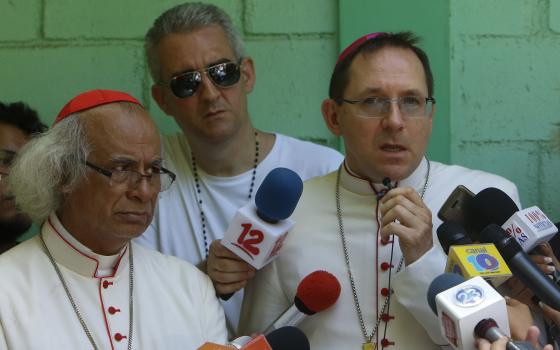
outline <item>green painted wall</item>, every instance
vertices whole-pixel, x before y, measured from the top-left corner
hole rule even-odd
[[[143,58],[143,35],[156,17],[166,9],[184,1],[172,0],[0,0],[0,99],[7,102],[23,100],[38,110],[45,121],[52,122],[59,109],[73,96],[88,89],[103,88],[124,90],[141,99],[148,107],[163,132],[167,133],[179,130],[173,120],[162,113],[150,97],[149,90],[151,82]],[[272,0],[216,0],[211,1],[227,11],[246,40],[248,52],[256,61],[257,85],[250,98],[250,112],[257,127],[276,131],[338,147],[338,140],[332,137],[322,121],[320,103],[327,93],[328,80],[336,56],[337,4],[335,0],[278,1]]]
[[[428,53],[433,72],[437,107],[428,153],[430,159],[446,162],[450,161],[449,136],[450,117],[449,84],[449,0],[432,0],[428,1],[408,0],[340,0],[340,47],[344,48],[357,38],[367,33],[385,31],[389,32],[412,31],[419,35],[422,39],[421,47]]]
[[[518,185],[524,207],[537,205],[554,220],[560,220],[560,150],[557,146],[560,141],[560,0],[470,0],[466,1],[451,1],[450,15],[451,69],[451,108],[453,117],[451,121],[451,158],[453,162],[497,173],[510,179]]]

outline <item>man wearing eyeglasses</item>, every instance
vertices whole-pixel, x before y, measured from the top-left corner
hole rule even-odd
[[[437,240],[436,231],[441,222],[436,214],[451,192],[460,184],[476,192],[491,186],[501,188],[519,203],[519,198],[515,184],[498,176],[457,166],[448,166],[428,159],[425,154],[436,110],[432,73],[427,56],[417,45],[418,39],[411,33],[372,33],[359,38],[341,53],[332,74],[328,98],[322,104],[323,117],[330,130],[344,139],[346,158],[340,169],[328,175],[310,180],[305,184],[302,197],[294,214],[295,227],[289,234],[281,255],[258,273],[247,285],[240,324],[240,333],[258,332],[265,328],[291,304],[299,281],[312,271],[322,269],[333,273],[341,284],[342,295],[332,308],[303,320],[299,326],[307,335],[313,349],[436,349],[445,344],[436,318],[425,300],[429,283],[444,270],[446,257]]]
[[[152,96],[162,110],[174,119],[183,133],[163,137],[163,150],[169,168],[177,174],[176,186],[161,196],[152,225],[140,239],[141,243],[165,253],[174,255],[198,265],[213,279],[218,293],[223,295],[238,291],[254,273],[254,269],[219,244],[220,240],[237,210],[251,200],[264,178],[273,168],[284,167],[294,170],[304,180],[330,172],[338,167],[343,157],[332,149],[278,134],[264,132],[254,128],[248,112],[247,97],[254,87],[256,77],[252,59],[245,54],[243,43],[227,14],[213,4],[187,3],[169,9],[157,19],[146,35],[146,55],[153,81]],[[242,296],[241,292],[236,294],[224,305],[230,331],[235,332]]]
[[[17,209],[15,205],[15,199],[13,195],[7,192],[7,186],[11,165],[15,158],[19,149],[25,145],[33,134],[44,131],[46,127],[39,119],[37,113],[22,102],[16,102],[7,104],[0,103],[0,254],[17,245],[17,238],[27,231],[30,227],[32,222],[28,215]]]
[[[42,223],[41,230],[37,236],[0,255],[0,321],[0,349],[194,349],[206,342],[225,343],[227,334],[223,310],[216,298],[211,280],[194,266],[173,257],[168,257],[130,241],[142,234],[151,221],[158,194],[172,186],[174,174],[164,168],[160,152],[160,140],[156,127],[148,114],[136,99],[123,92],[108,90],[92,90],[74,97],[61,111],[51,129],[33,139],[17,158],[10,176],[10,188],[16,196],[17,204],[36,221]]]

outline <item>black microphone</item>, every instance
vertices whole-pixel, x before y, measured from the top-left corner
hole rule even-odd
[[[286,326],[277,329],[266,335],[266,339],[270,345],[273,350],[309,350],[310,346],[309,341],[307,337],[299,328],[291,326]]]
[[[493,243],[501,254],[504,259],[515,276],[525,284],[541,300],[555,309],[560,309],[560,291],[550,278],[547,277],[536,265],[522,249],[514,237],[510,236],[499,226],[493,223],[489,225],[480,232],[480,237],[482,242]]]
[[[498,340],[501,336],[508,337],[505,333],[501,331],[497,324],[495,320],[491,318],[487,318],[480,321],[476,326],[474,332],[479,338],[483,338],[491,342]],[[506,347],[507,350],[537,350],[530,343],[526,342],[515,342],[508,340]]]
[[[459,224],[453,221],[444,221],[437,229],[437,234],[440,244],[447,255],[449,254],[449,250],[451,246],[457,245],[461,245],[472,244],[473,242],[467,234],[465,229]]]

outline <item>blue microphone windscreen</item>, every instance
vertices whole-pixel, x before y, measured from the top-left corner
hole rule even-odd
[[[255,203],[258,215],[264,220],[273,223],[287,218],[292,214],[296,207],[303,189],[303,183],[298,174],[291,170],[286,168],[275,168],[266,176],[258,190],[255,197]]]
[[[513,200],[504,192],[496,188],[491,187],[481,191],[466,203],[466,215],[468,224],[478,232],[482,230],[488,225],[493,223],[501,226],[519,209]]]
[[[436,299],[437,294],[453,287],[465,281],[463,277],[457,274],[451,273],[444,273],[435,278],[431,283],[428,289],[427,294],[428,303],[434,313],[437,314]]]
[[[265,336],[272,349],[273,350],[310,350],[310,345],[307,337],[301,330],[296,327],[290,326],[286,326],[277,329]]]

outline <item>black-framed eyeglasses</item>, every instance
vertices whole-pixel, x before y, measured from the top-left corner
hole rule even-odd
[[[174,95],[179,98],[184,98],[192,96],[195,94],[202,82],[202,73],[206,73],[215,86],[222,88],[229,87],[237,83],[240,78],[240,67],[242,60],[241,58],[237,63],[230,61],[216,64],[205,68],[205,69],[190,71],[178,74],[172,77],[168,83],[162,82],[159,83],[165,85],[169,84],[169,86]]]
[[[426,117],[431,115],[433,110],[433,106],[436,102],[435,98],[433,97],[406,96],[395,98],[387,98],[375,96],[357,100],[351,100],[342,98],[335,100],[339,104],[346,103],[351,104],[356,106],[356,115],[363,118],[383,118],[391,114],[391,104],[395,102],[398,106],[401,113],[404,117]]]
[[[110,171],[86,161],[85,164],[86,165],[97,172],[109,178],[110,178],[110,185],[127,183],[126,184],[131,187],[135,186],[140,182],[142,178],[146,178],[148,182],[151,186],[159,186],[159,192],[162,192],[168,189],[175,180],[176,176],[174,173],[162,167],[152,167],[152,173],[148,174],[143,174],[137,171],[128,169],[120,170],[114,170]]]

